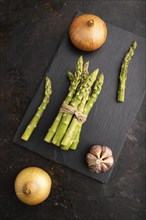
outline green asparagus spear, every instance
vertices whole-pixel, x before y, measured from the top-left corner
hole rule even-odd
[[[71,80],[71,85],[70,85],[68,94],[65,100],[64,101],[65,104],[69,104],[71,101],[76,91],[77,87],[79,84],[81,79],[83,68],[83,58],[84,57],[80,56],[77,62],[76,67],[76,68],[73,80]],[[50,143],[56,132],[62,118],[63,114],[62,112],[59,112],[57,116],[52,125],[48,131],[44,140],[49,143]],[[69,75],[71,75],[70,73]]]
[[[134,54],[134,52],[137,46],[137,42],[135,40],[132,45],[126,55],[122,63],[119,79],[118,93],[117,100],[117,101],[122,102],[124,102],[125,96],[126,81],[127,79],[128,67],[132,57]]]
[[[97,100],[102,88],[102,86],[104,82],[104,75],[102,74],[101,73],[98,77],[92,93],[85,106],[83,113],[87,115],[89,114],[93,106],[96,101]],[[80,135],[82,126],[83,124],[79,121],[78,120],[78,124],[74,130],[75,131],[71,131],[74,133],[74,137],[72,137],[72,140],[69,145],[70,145],[70,148],[68,148],[74,150],[76,149],[79,142]]]
[[[89,67],[89,61],[87,61],[83,66],[83,72],[81,80],[79,87],[79,89],[82,83],[83,85],[83,83],[87,78],[89,75],[88,69]]]
[[[85,80],[89,75],[89,70],[88,72],[89,66],[89,61],[87,61],[84,65],[83,70],[84,74],[83,75]]]
[[[80,139],[80,136],[82,128],[83,125],[81,124],[82,125],[78,125],[76,129],[75,135],[74,136],[74,140],[72,140],[72,142],[70,143],[72,143],[69,149],[74,150],[76,150],[77,147]]]
[[[39,106],[37,111],[33,118],[27,127],[22,136],[21,139],[25,141],[28,141],[32,133],[37,126],[37,125],[39,121],[42,116],[43,113],[46,108],[46,107],[49,102],[52,91],[50,78],[46,77],[45,90],[45,94],[42,102],[40,106]]]
[[[87,78],[81,86],[73,99],[70,104],[70,106],[75,107],[73,108],[77,108],[79,104],[80,104],[82,99],[85,95],[89,88],[91,88],[97,76],[98,70],[97,68],[92,74],[87,77]],[[70,123],[73,116],[74,115],[68,114],[64,114],[61,122],[53,139],[52,143],[56,145],[56,146],[60,146],[61,142],[62,139],[65,134],[68,127]]]
[[[83,113],[87,115],[88,115],[93,106],[97,99],[101,91],[104,81],[104,75],[102,74],[100,74],[97,79],[96,83],[93,89],[93,91],[89,99],[88,100],[88,101],[84,109],[84,112]]]
[[[72,138],[73,135],[74,137],[74,133],[77,126],[79,122],[77,118],[75,117],[73,117],[73,118],[67,130],[67,131],[64,136],[61,142],[61,148],[64,150],[68,150],[71,144]],[[89,97],[91,91],[91,87],[89,87],[85,94],[85,95],[82,100],[82,101],[78,107],[78,111],[82,113],[83,113],[86,103]],[[96,79],[97,78],[95,78],[93,82],[93,84]],[[97,73],[98,75],[98,72]]]
[[[70,83],[71,85],[74,79],[74,76],[72,72],[68,71],[68,73],[67,74],[70,81]]]

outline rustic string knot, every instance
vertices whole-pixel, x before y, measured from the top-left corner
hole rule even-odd
[[[63,103],[60,109],[60,112],[64,113],[69,114],[75,115],[76,118],[83,123],[86,121],[87,117],[88,116],[80,112],[75,108],[71,106],[64,103]]]

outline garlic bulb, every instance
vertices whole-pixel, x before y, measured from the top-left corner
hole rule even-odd
[[[112,151],[109,147],[105,146],[96,145],[92,147],[91,146],[90,152],[87,154],[86,159],[89,168],[92,172],[99,173],[108,171],[112,166],[114,162],[113,156],[112,155]]]

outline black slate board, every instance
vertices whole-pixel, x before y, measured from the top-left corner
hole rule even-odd
[[[129,32],[108,24],[108,37],[106,42],[103,47],[96,51],[88,53],[78,50],[70,43],[68,35],[66,34],[62,41],[48,70],[45,74],[51,78],[53,90],[51,100],[37,128],[28,142],[22,141],[20,137],[34,114],[42,99],[44,91],[44,78],[42,81],[32,101],[29,106],[19,127],[12,141],[32,151],[37,153],[46,158],[73,169],[92,178],[100,181],[104,183],[108,181],[112,171],[112,169],[106,173],[102,174],[92,174],[88,169],[85,160],[86,153],[88,152],[89,148],[95,144],[106,145],[112,149],[114,158],[116,162],[126,138],[126,133],[131,126],[134,119],[143,99],[145,92],[145,39]],[[51,125],[58,112],[60,106],[66,96],[68,90],[69,84],[67,77],[67,71],[69,70],[73,71],[77,60],[81,54],[84,55],[84,61],[90,60],[90,72],[99,67],[101,72],[103,72],[105,76],[105,82],[100,96],[93,108],[89,116],[87,121],[84,125],[82,131],[79,145],[76,151],[63,151],[54,145],[45,143],[43,140],[48,129]],[[126,98],[124,103],[117,103],[116,99],[118,78],[122,59],[133,41],[133,40],[137,40],[138,46],[129,68],[126,93]]]

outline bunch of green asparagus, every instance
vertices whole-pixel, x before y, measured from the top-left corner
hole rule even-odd
[[[85,122],[90,111],[97,99],[101,91],[104,80],[104,76],[105,75],[101,74],[97,77],[99,70],[98,68],[90,74],[88,70],[89,68],[89,62],[83,63],[83,57],[81,56],[78,60],[76,66],[74,74],[69,71],[68,76],[70,81],[70,85],[68,94],[61,107],[59,112],[52,125],[48,131],[44,140],[49,143],[53,143],[55,145],[60,147],[64,150],[68,150],[70,149],[75,150],[77,147],[79,142],[81,130],[83,123]]]

